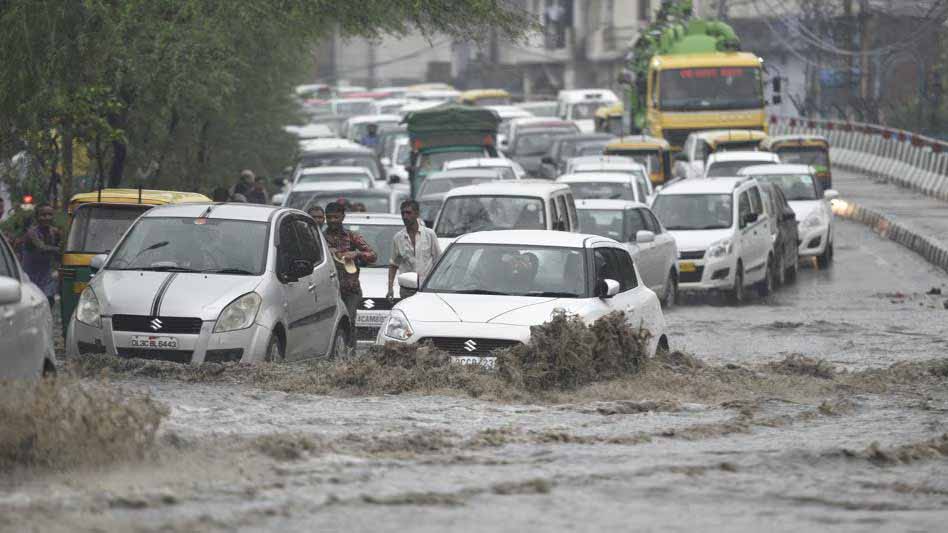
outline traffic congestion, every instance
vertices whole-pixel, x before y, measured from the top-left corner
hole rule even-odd
[[[541,5],[545,59],[564,57],[565,69],[534,68],[522,76],[483,67],[536,45],[511,42],[475,52],[460,40],[449,42],[451,61],[430,61],[423,76],[380,74],[416,59],[416,53],[385,60],[384,46],[370,39],[369,75],[352,83],[344,66],[362,49],[345,40],[332,41],[332,76],[324,62],[297,78],[262,81],[252,92],[284,91],[270,139],[240,120],[260,120],[249,104],[228,120],[207,119],[187,142],[158,133],[191,119],[187,106],[171,109],[169,121],[133,134],[103,128],[140,120],[151,100],[126,107],[111,101],[94,107],[95,89],[68,103],[79,109],[44,126],[59,152],[45,165],[34,137],[22,136],[22,151],[0,166],[0,531],[627,531],[937,530],[948,508],[948,359],[948,251],[938,252],[946,198],[935,198],[936,180],[948,179],[948,147],[915,133],[778,115],[775,109],[802,89],[765,54],[748,50],[726,18],[699,18],[693,2],[650,3],[626,55],[599,43],[587,53],[610,55],[606,66],[584,67],[570,55],[587,46],[561,28],[579,16],[572,1],[548,0]],[[92,181],[58,159],[71,151],[70,120],[97,135],[74,143]],[[111,180],[109,171],[128,157],[137,176]],[[336,33],[378,15],[371,1]],[[908,189],[882,171],[904,174],[931,186]],[[162,144],[155,159],[119,147]],[[240,126],[248,130],[226,138],[232,148],[204,140]],[[866,155],[851,137],[879,131]],[[874,174],[851,162],[862,157],[878,164]],[[165,169],[179,163],[192,169],[171,178]],[[30,177],[37,171],[53,175],[44,187]],[[287,6],[290,19],[310,13]],[[429,49],[445,45],[424,34]],[[410,29],[385,30],[413,39]],[[908,225],[911,211],[925,222]],[[889,151],[882,140],[905,144]]]

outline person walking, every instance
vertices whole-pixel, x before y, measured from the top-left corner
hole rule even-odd
[[[245,194],[247,201],[251,203],[267,205],[269,202],[269,197],[266,188],[266,180],[263,176],[255,178],[252,189]]]
[[[43,291],[52,309],[54,305],[55,297],[58,287],[58,280],[54,273],[57,264],[61,256],[61,232],[53,225],[54,211],[50,204],[40,204],[35,211],[35,222],[26,232],[24,237],[23,268],[31,280]]]
[[[348,311],[350,322],[353,326],[349,337],[350,348],[355,348],[356,342],[355,330],[357,311],[362,299],[362,292],[359,277],[359,265],[373,264],[377,259],[377,254],[360,234],[343,228],[343,223],[345,216],[345,209],[339,203],[329,203],[325,209],[326,227],[324,234],[331,253],[335,259],[340,285],[340,292],[344,303]]]
[[[387,298],[393,298],[394,281],[397,273],[418,272],[418,287],[423,282],[441,255],[441,250],[436,233],[431,229],[419,224],[420,205],[414,200],[406,200],[401,203],[400,210],[405,228],[399,231],[394,235],[392,248],[391,263],[389,267]],[[402,288],[399,295],[403,298],[413,295],[414,290]]]

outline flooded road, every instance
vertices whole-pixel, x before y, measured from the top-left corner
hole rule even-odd
[[[449,392],[437,395],[323,396],[256,386],[117,374],[109,382],[133,395],[147,395],[170,408],[156,446],[143,460],[62,471],[14,471],[0,478],[0,531],[515,531],[548,530],[775,531],[933,531],[942,529],[948,512],[948,388],[948,276],[893,243],[882,240],[860,226],[839,220],[835,266],[825,271],[802,269],[796,284],[739,309],[693,298],[666,314],[673,348],[689,352],[707,364],[657,367],[627,383],[593,385],[552,402],[487,401]],[[792,353],[826,360],[830,365],[787,364]],[[945,296],[925,294],[939,287]]]

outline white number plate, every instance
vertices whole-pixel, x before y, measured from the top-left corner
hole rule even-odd
[[[487,357],[465,356],[452,356],[451,358],[453,362],[466,365],[480,365],[486,368],[494,368],[496,363],[496,357]]]
[[[388,317],[388,313],[371,313],[363,311],[359,311],[356,316],[356,326],[381,326]]]
[[[130,342],[130,346],[134,348],[168,349],[177,349],[179,345],[177,338],[164,336],[132,336]]]

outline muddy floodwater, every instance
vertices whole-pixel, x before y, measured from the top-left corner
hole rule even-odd
[[[667,313],[672,347],[692,354],[696,361],[671,362],[635,382],[592,386],[544,400],[478,399],[464,393],[373,395],[317,394],[281,391],[279,386],[125,373],[112,374],[106,386],[121,387],[129,396],[149,396],[169,409],[152,448],[138,458],[64,468],[16,468],[0,472],[0,531],[733,531],[944,531],[948,507],[948,277],[910,253],[856,225],[839,222],[835,265],[826,271],[804,268],[795,285],[738,309],[722,305],[713,298],[690,298]],[[95,442],[75,442],[76,447],[104,446]]]

